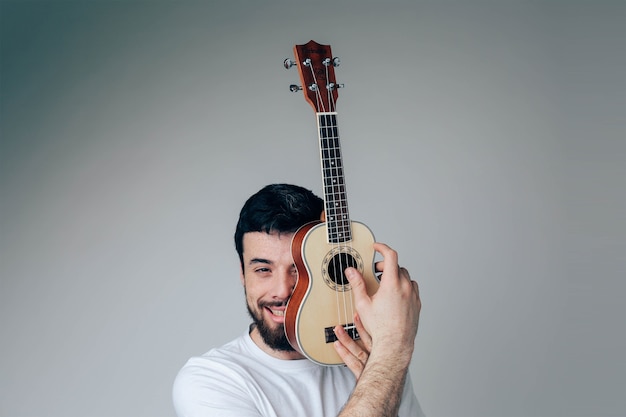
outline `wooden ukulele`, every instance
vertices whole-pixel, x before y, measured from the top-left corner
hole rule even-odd
[[[337,339],[333,330],[336,325],[342,325],[353,339],[359,338],[354,322],[355,309],[352,289],[345,276],[344,272],[347,267],[355,267],[364,275],[368,295],[373,295],[378,288],[378,282],[374,269],[374,237],[368,226],[351,220],[349,215],[337,120],[336,105],[339,85],[335,82],[334,67],[340,63],[338,59],[332,57],[330,45],[321,45],[311,40],[306,44],[294,46],[296,61],[285,59],[285,67],[298,66],[302,87],[291,85],[291,91],[303,90],[305,98],[316,112],[320,151],[325,209],[321,220],[304,225],[294,235],[291,246],[292,253],[298,274],[298,279],[285,311],[285,333],[291,345],[310,360],[323,365],[340,365],[344,363],[335,350],[332,343]]]

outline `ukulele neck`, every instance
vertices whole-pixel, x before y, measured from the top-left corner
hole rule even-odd
[[[329,243],[344,243],[352,240],[352,232],[347,199],[343,164],[342,160],[336,112],[316,112],[317,117],[320,147],[323,185],[326,217],[327,237]]]

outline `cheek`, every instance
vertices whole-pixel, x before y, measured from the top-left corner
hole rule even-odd
[[[252,304],[256,305],[259,297],[259,288],[256,287],[250,284],[250,280],[245,280],[243,284],[244,288],[245,297],[249,304]]]
[[[271,301],[271,297],[269,296],[270,290],[267,285],[268,283],[263,282],[251,283],[252,279],[248,278],[244,289],[246,296],[246,300],[249,306],[257,310],[261,308],[259,305]]]

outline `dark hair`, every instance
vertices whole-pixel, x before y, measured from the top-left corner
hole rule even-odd
[[[287,184],[272,184],[266,186],[248,199],[241,210],[234,237],[236,250],[243,266],[243,235],[248,232],[261,232],[270,233],[274,232],[285,233],[292,233],[305,224],[315,220],[319,220],[323,209],[323,200],[309,190],[299,186]]]

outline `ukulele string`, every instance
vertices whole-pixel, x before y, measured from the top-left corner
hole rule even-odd
[[[335,121],[326,132],[327,147],[330,159],[328,168],[330,173],[330,191],[329,195],[332,194],[334,204],[331,215],[332,227],[334,227],[334,236],[332,240],[333,248],[332,253],[334,253],[340,267],[335,266],[335,272],[336,286],[335,293],[337,312],[337,324],[344,325],[347,321],[347,315],[345,299],[345,293],[342,288],[343,282],[343,273],[344,269],[341,244],[341,240],[339,234],[341,213],[338,213],[338,206],[336,200],[338,188],[340,185],[340,179],[336,170],[337,164],[337,150],[338,139],[334,133],[336,130],[336,114]],[[327,100],[329,107],[329,111],[335,108],[334,103],[331,102],[332,96],[327,84],[326,88],[327,94]],[[328,66],[325,64],[325,79],[329,81],[329,75]],[[343,306],[344,317],[342,318],[341,306]],[[329,115],[327,121],[330,122],[333,120]]]
[[[341,152],[337,121],[337,116],[335,113],[333,127],[333,164],[334,170],[330,171],[337,177],[333,179],[337,185],[332,190],[335,197],[340,197],[344,199],[341,205],[342,213],[335,213],[336,226],[342,235],[337,234],[337,254],[339,254],[339,266],[338,276],[340,281],[337,285],[341,285],[341,303],[339,300],[339,291],[336,291],[339,324],[346,326],[353,322],[354,314],[354,308],[352,295],[346,290],[345,269],[350,266],[349,258],[352,252],[352,240],[350,236],[346,236],[346,231],[350,230],[349,216],[347,211],[345,181],[342,181],[343,173],[343,165],[341,162]],[[336,105],[332,91],[335,86],[330,83],[329,64],[325,66],[325,74],[328,84],[326,85],[327,99],[331,111],[336,110]],[[341,312],[340,305],[343,305],[343,310],[344,318],[341,317]],[[345,262],[342,254],[346,253]],[[330,63],[331,57],[326,61]]]
[[[331,226],[337,229],[338,221],[337,204],[333,207],[330,201],[326,203],[328,217],[326,220],[326,230],[328,234],[327,238],[331,248],[331,253],[336,254],[332,257],[339,263],[339,268],[335,263],[333,272],[335,281],[337,279],[335,290],[335,304],[337,308],[337,319],[336,323],[342,325],[347,321],[342,318],[341,306],[344,305],[344,318],[347,314],[344,294],[342,303],[340,298],[341,286],[343,282],[343,272],[344,268],[340,244],[338,241],[338,230],[331,230]],[[336,144],[337,138],[331,133],[336,126],[330,124],[331,119],[329,115],[317,115],[325,119],[320,136],[325,143],[320,143],[322,152],[322,156],[326,161],[326,167],[322,166],[330,174],[325,177],[329,184],[324,183],[324,196],[336,196],[336,188],[339,181],[332,167],[337,165],[337,151]],[[316,76],[312,66],[309,66],[314,85],[318,86],[315,91],[315,95],[318,106],[322,113],[326,113],[334,108],[334,103],[331,103],[331,95],[329,89],[326,88],[329,109],[326,109],[324,103]],[[326,78],[328,81],[328,67],[326,67]],[[331,238],[334,233],[335,236]]]
[[[325,64],[325,72],[327,83],[326,87],[327,97],[327,101],[329,104],[329,111],[335,111],[336,107],[332,93],[332,90],[329,75],[329,64]],[[330,62],[330,58],[327,58],[328,63]]]
[[[312,63],[309,62],[308,65],[307,65],[310,71],[313,82],[313,86],[310,86],[314,88],[317,104],[317,108],[322,110],[320,111],[325,112],[326,112],[323,101],[321,98],[321,94],[318,82],[317,81],[314,69]]]
[[[343,283],[343,272],[345,269],[341,255],[342,249],[338,240],[337,230],[331,231],[329,225],[337,228],[338,224],[337,209],[337,205],[333,206],[329,206],[330,202],[326,202],[327,208],[327,238],[331,247],[331,253],[336,254],[332,257],[338,261],[339,268],[334,264],[334,271],[336,282],[335,294],[337,311],[337,324],[344,325],[348,316],[346,308],[345,292],[340,290]],[[322,159],[325,159],[324,149],[330,158],[326,159],[326,163],[331,165],[326,167],[322,166],[323,169],[327,169],[330,174],[325,177],[331,184],[323,184],[325,196],[336,195],[336,187],[340,185],[339,180],[331,167],[337,166],[337,139],[334,135],[330,134],[336,127],[335,125],[329,127],[330,115],[317,115],[325,118],[325,123],[319,128],[325,130],[320,135],[321,140],[326,142],[319,145],[322,152]],[[316,100],[321,113],[325,113],[335,108],[335,103],[331,102],[332,96],[328,87],[326,86],[329,109],[326,109],[321,94],[320,88],[312,65],[308,65],[314,85],[316,86],[315,91]],[[326,80],[328,80],[328,68],[326,65]],[[335,237],[330,238],[334,231]],[[342,319],[342,305],[344,310]],[[340,291],[342,295],[340,299]]]
[[[346,199],[345,182],[342,177],[343,166],[341,162],[341,153],[338,129],[336,121],[337,115],[333,117],[328,116],[325,123],[326,129],[323,136],[326,141],[326,147],[331,157],[329,169],[330,173],[330,185],[324,184],[325,195],[333,194],[334,207],[329,207],[331,218],[326,220],[333,223],[335,237],[332,241],[332,252],[340,267],[335,270],[337,288],[335,292],[337,311],[337,323],[345,327],[349,325],[354,326],[353,320],[355,315],[354,302],[351,291],[345,279],[345,268],[358,265],[351,265],[349,259],[354,252],[352,246],[352,236],[346,236],[346,232],[351,229],[349,214],[347,210]],[[322,99],[322,93],[312,66],[309,65],[311,76],[316,87],[315,94],[318,107],[323,113],[334,112],[336,105],[332,91],[336,87],[329,84],[325,86],[327,97],[328,109],[325,108],[325,103]],[[326,80],[329,80],[329,65],[324,65],[325,69]],[[335,200],[341,196],[343,204],[338,204]],[[348,330],[350,335],[354,336],[354,330]],[[328,127],[329,120],[334,122]],[[341,212],[336,209],[341,207]],[[330,193],[327,191],[330,186]]]

